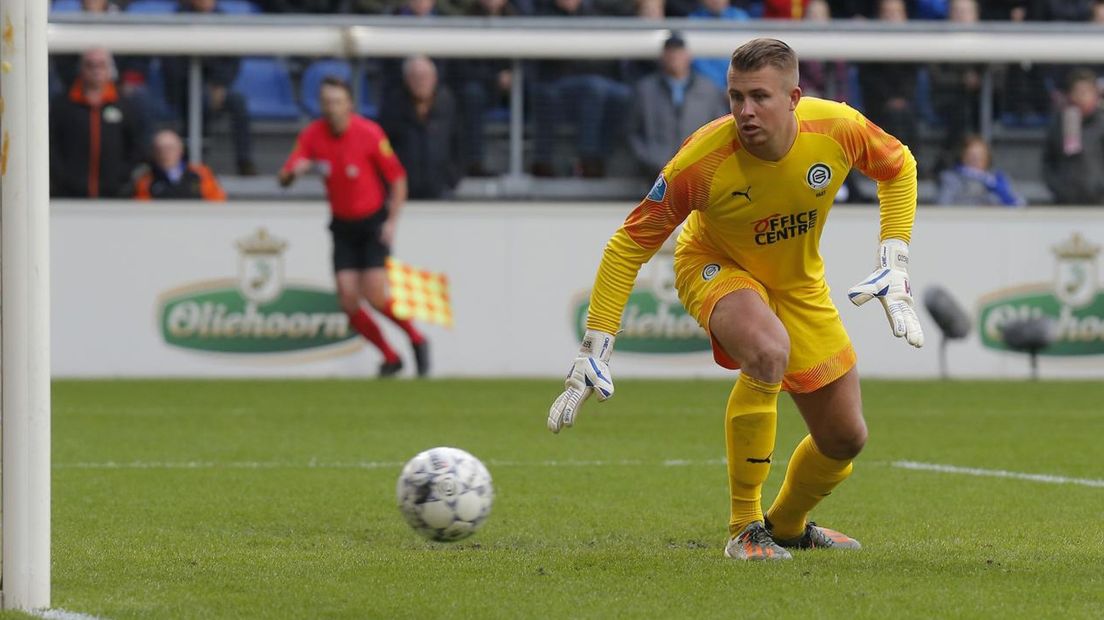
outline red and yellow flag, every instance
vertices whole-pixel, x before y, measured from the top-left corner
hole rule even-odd
[[[391,256],[387,261],[387,269],[391,295],[393,299],[393,312],[402,319],[414,319],[431,322],[449,327],[453,326],[453,320],[449,290],[448,278],[445,274],[416,268]]]

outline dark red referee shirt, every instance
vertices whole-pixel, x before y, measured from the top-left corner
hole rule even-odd
[[[354,113],[346,130],[341,136],[333,134],[328,124],[323,119],[315,120],[303,129],[283,169],[290,170],[298,161],[311,160],[325,178],[330,205],[334,217],[346,220],[362,219],[375,214],[382,208],[387,192],[381,177],[390,184],[406,176],[405,170],[393,151],[385,133],[378,124]]]

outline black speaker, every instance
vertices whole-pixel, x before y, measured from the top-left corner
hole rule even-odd
[[[1057,338],[1057,327],[1053,318],[1046,316],[1038,316],[1011,322],[1004,325],[1002,329],[1002,337],[1006,345],[1013,350],[1026,353],[1030,355],[1031,372],[1033,380],[1038,377],[1037,353],[1051,345]]]
[[[950,293],[940,286],[932,286],[925,291],[923,300],[925,307],[946,338],[951,339],[963,339],[969,334],[971,327],[971,321],[966,312]]]
[[[948,378],[948,369],[946,348],[949,340],[965,338],[969,334],[971,327],[971,320],[966,312],[947,290],[937,285],[926,288],[923,297],[923,303],[929,314],[942,333],[939,352],[940,375],[944,378]]]

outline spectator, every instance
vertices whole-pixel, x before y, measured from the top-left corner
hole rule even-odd
[[[148,170],[137,179],[134,197],[140,200],[161,199],[185,199],[215,201],[225,201],[226,195],[213,174],[208,167],[202,164],[189,164],[183,160],[184,148],[180,136],[171,130],[165,129],[155,134],[152,143],[151,163]]]
[[[387,9],[390,14],[415,19],[456,14],[456,6],[443,0],[402,0],[397,7]],[[386,94],[402,90],[405,86],[403,71],[404,60],[400,58],[389,58],[381,61],[379,65],[379,92]],[[463,61],[446,61],[442,59],[433,59],[441,83],[455,84],[463,79],[460,71],[456,71],[455,67],[464,67]]]
[[[965,134],[979,131],[979,113],[982,81],[986,66],[979,64],[944,63],[932,65],[930,69],[932,104],[945,129],[941,158],[944,167],[954,160],[953,150],[962,143]],[[958,25],[971,25],[978,23],[979,11],[977,0],[951,0],[949,22]]]
[[[686,137],[703,125],[730,112],[725,94],[706,79],[693,73],[691,69],[691,56],[683,39],[677,34],[673,34],[664,42],[658,71],[640,80],[635,86],[630,116],[629,144],[642,172],[649,177],[654,177],[675,153]]]
[[[119,11],[119,5],[111,0],[81,0],[81,7],[83,12],[92,13],[114,13]]]
[[[1104,114],[1100,109],[1101,94],[1097,84],[1097,75],[1090,70],[1078,70],[1070,73],[1066,91],[1069,103],[1064,109],[1055,114],[1047,133],[1043,157],[1043,170],[1046,183],[1058,204],[1071,205],[1104,204]]]
[[[404,87],[386,100],[380,114],[380,122],[408,176],[409,197],[413,199],[439,199],[451,193],[461,179],[462,157],[455,101],[450,91],[443,86],[439,86],[437,71],[433,61],[424,56],[414,56],[405,61],[402,68]]]
[[[535,142],[532,172],[536,176],[554,176],[553,155],[555,132],[565,117],[574,120],[577,126],[577,151],[579,158],[579,170],[584,177],[601,177],[605,175],[604,157],[616,137],[623,132],[625,113],[631,91],[629,86],[614,79],[621,67],[618,62],[551,60],[534,63],[535,78],[532,86],[534,106]],[[553,0],[553,4],[544,11],[546,15],[567,18],[594,15],[592,9],[580,0]]]
[[[636,10],[635,15],[641,19],[650,20],[661,20],[665,18],[665,4],[664,0],[636,0]]]
[[[991,153],[988,145],[979,135],[972,134],[965,137],[957,165],[941,172],[939,179],[939,195],[938,204],[946,206],[950,205],[969,206],[997,206],[1016,207],[1025,205],[1026,201],[1014,192],[1011,182],[1004,172],[992,169]]]
[[[129,182],[132,173],[142,159],[142,140],[145,130],[145,121],[138,107],[130,99],[120,95],[113,80],[115,70],[111,54],[101,47],[87,50],[81,57],[78,76],[68,92],[53,98],[50,109],[50,166],[52,195],[62,197],[103,198],[118,197],[130,194]]]
[[[162,110],[164,106],[159,100],[160,95],[151,94],[147,86],[147,78],[150,72],[150,57],[124,55],[114,57],[117,83],[120,94],[133,102],[139,109],[144,118],[148,121],[145,126],[149,129],[152,121],[164,116]],[[112,0],[81,0],[82,11],[86,13],[116,13],[120,11],[120,4]],[[57,56],[56,63],[65,83],[71,82],[77,76],[79,59],[75,56]],[[150,137],[147,133],[143,138],[143,144],[148,143]]]
[[[419,17],[426,17],[439,14],[436,8],[437,3],[436,0],[407,0],[395,11],[395,15]]]
[[[876,124],[908,146],[918,160],[919,136],[915,100],[917,73],[915,65],[907,63],[864,63],[859,68],[859,83],[866,116]],[[878,6],[878,20],[888,24],[900,24],[908,21],[904,0],[880,0]]]
[[[803,19],[811,0],[764,0],[762,17],[773,19],[786,19],[799,20]]]
[[[510,61],[503,59],[471,59],[457,64],[454,73],[458,82],[457,89],[462,99],[461,110],[463,118],[465,157],[467,163],[467,176],[490,176],[484,165],[485,148],[484,143],[486,113],[491,109],[508,107],[513,76]],[[478,0],[468,9],[467,16],[494,18],[517,16],[518,12],[510,0]]]
[[[736,21],[745,21],[749,19],[748,13],[742,9],[730,6],[729,0],[700,0],[699,7],[687,16],[692,19],[706,19]],[[713,82],[717,87],[727,92],[727,74],[731,58],[698,58],[693,61],[693,69]]]
[[[799,66],[799,83],[804,95],[844,102],[850,102],[853,98],[850,94],[850,66],[844,61],[803,60]],[[831,20],[830,8],[827,0],[810,0],[805,8],[804,21],[826,24]]]
[[[79,73],[79,57],[75,55],[51,55],[51,60],[54,64],[61,80],[67,84],[76,79]],[[81,0],[81,11],[85,13],[101,14],[114,13],[119,11],[118,5],[108,0]],[[113,59],[121,82],[122,90],[127,94],[128,73],[131,68],[131,60],[126,57],[117,57]]]
[[[206,57],[201,61],[202,81],[204,86],[203,107],[204,120],[217,118],[224,114],[229,115],[237,166],[237,174],[245,176],[252,176],[258,174],[253,161],[250,118],[244,97],[230,89],[240,69],[240,59],[236,57]],[[188,60],[183,58],[174,58],[163,61],[167,97],[187,122]],[[216,0],[182,0],[180,11],[186,13],[215,14],[221,13]]]
[[[1098,62],[1090,65],[1074,66],[1063,65],[1059,66],[1052,66],[1051,75],[1052,83],[1060,85],[1069,83],[1071,73],[1080,69],[1089,69],[1098,74],[1097,83],[1099,88],[1104,89],[1104,63]],[[1089,11],[1087,18],[1089,22],[1098,26],[1104,27],[1104,0],[1096,0]],[[1051,93],[1057,107],[1065,104],[1063,92]]]

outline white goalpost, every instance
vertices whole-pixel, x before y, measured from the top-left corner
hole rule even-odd
[[[0,422],[2,437],[2,505],[2,573],[0,588],[3,608],[28,610],[47,608],[50,604],[50,445],[49,280],[48,234],[49,230],[47,40],[47,3],[43,0],[1,0],[0,9],[0,199]]]

